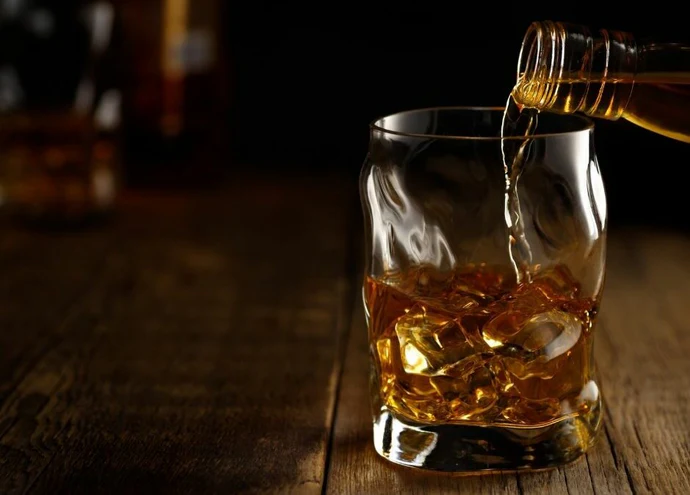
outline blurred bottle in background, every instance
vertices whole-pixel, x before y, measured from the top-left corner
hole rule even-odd
[[[117,14],[112,4],[104,0],[83,1],[75,0],[0,0],[0,208],[27,220],[63,224],[79,223],[106,215],[113,210],[120,182],[121,81],[118,75],[120,64],[117,48]]]
[[[124,112],[128,183],[135,186],[213,185],[227,168],[228,144],[227,125],[229,101],[229,85],[227,52],[225,48],[225,10],[227,2],[222,0],[122,0],[117,4],[123,19],[123,50],[127,65],[124,72],[125,82]]]

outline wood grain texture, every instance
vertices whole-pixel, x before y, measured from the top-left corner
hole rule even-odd
[[[0,494],[38,493],[321,493],[340,362],[341,335],[349,318],[353,289],[349,279],[348,262],[353,190],[337,181],[281,183],[256,182],[239,184],[218,194],[129,197],[115,224],[103,230],[43,239],[37,234],[11,233],[0,247],[4,272],[0,287],[6,292],[0,316],[4,325],[0,340]]]
[[[368,397],[368,356],[365,325],[360,300],[356,300],[338,404],[326,491],[335,494],[387,493],[410,494],[472,493],[483,494],[604,494],[645,493],[690,494],[690,322],[689,300],[690,286],[690,237],[662,232],[633,230],[616,232],[610,236],[607,279],[595,351],[607,410],[604,430],[593,450],[575,464],[542,473],[464,477],[426,474],[394,465],[378,457],[373,448]]]
[[[129,195],[115,223],[99,230],[68,233],[38,233],[6,228],[0,243],[0,458],[0,494],[39,493],[329,493],[338,494],[415,493],[548,494],[690,493],[690,270],[690,237],[663,232],[624,231],[611,234],[606,288],[595,350],[607,406],[605,429],[593,451],[573,465],[543,473],[464,478],[420,473],[382,461],[372,449],[368,389],[368,356],[359,285],[352,280],[353,259],[361,250],[350,233],[359,220],[356,191],[340,180],[299,181],[289,182],[242,182],[214,194]]]

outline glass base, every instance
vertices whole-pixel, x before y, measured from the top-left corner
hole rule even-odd
[[[570,416],[549,425],[534,427],[519,427],[467,424],[446,424],[434,425],[418,423],[396,416],[384,407],[374,422],[374,445],[378,454],[397,464],[429,470],[468,474],[494,472],[547,469],[563,465],[577,460],[595,443],[602,421],[602,405],[600,400],[587,414]]]

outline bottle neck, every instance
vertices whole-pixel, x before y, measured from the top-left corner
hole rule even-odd
[[[518,66],[517,81],[513,94],[518,104],[540,110],[564,113],[580,112],[591,116],[613,120],[620,118],[629,101],[637,68],[637,46],[633,36],[625,32],[602,30],[594,34],[584,26],[548,21],[534,23],[529,27],[522,44]]]

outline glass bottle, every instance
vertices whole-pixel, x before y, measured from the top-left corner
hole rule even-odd
[[[544,111],[567,113],[581,112],[592,117],[613,120],[623,118],[646,129],[674,139],[690,143],[690,43],[669,42],[655,39],[637,39],[630,33],[607,30],[591,31],[585,26],[551,21],[533,22],[526,32],[521,49],[518,66],[517,83],[513,91],[513,97],[518,105]]]
[[[118,8],[123,20],[123,51],[129,63],[122,71],[125,84],[123,106],[127,183],[132,187],[165,185],[188,187],[192,185],[205,186],[215,184],[223,172],[228,138],[226,126],[229,104],[229,64],[225,39],[226,10],[230,3],[220,0],[119,0]]]

